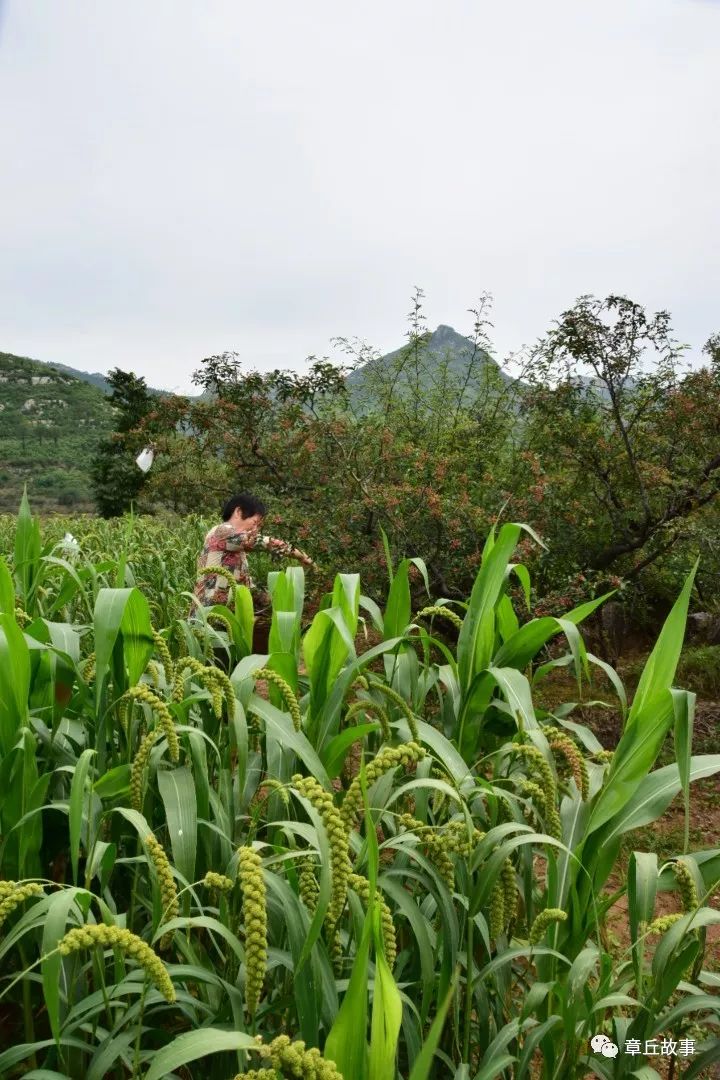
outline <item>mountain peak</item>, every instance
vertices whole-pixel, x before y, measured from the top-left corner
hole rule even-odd
[[[431,335],[431,341],[433,345],[440,345],[456,343],[459,341],[465,341],[464,336],[460,334],[451,327],[441,323]]]

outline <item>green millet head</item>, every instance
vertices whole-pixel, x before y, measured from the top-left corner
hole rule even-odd
[[[403,813],[398,816],[397,823],[403,830],[417,834],[424,844],[427,836],[433,834],[433,827],[422,822],[415,818],[410,813]]]
[[[319,887],[313,866],[312,860],[306,857],[301,860],[297,870],[299,895],[306,908],[312,913],[316,910],[319,893]]]
[[[154,866],[159,886],[162,909],[162,922],[166,922],[178,916],[180,911],[176,884],[168,858],[162,846],[151,832],[145,837],[144,842],[149,858]],[[159,946],[161,950],[167,947],[172,937],[170,932],[161,939]]]
[[[690,912],[696,910],[700,902],[697,887],[692,873],[687,863],[680,859],[677,859],[672,864],[684,912]]]
[[[533,781],[523,779],[520,783],[518,789],[521,796],[530,800],[534,807],[541,816],[544,816],[546,812],[546,798],[544,790],[540,785]]]
[[[174,671],[174,666],[168,645],[164,637],[155,628],[153,631],[153,639],[156,653],[159,657],[165,672],[165,678],[168,685],[172,684]]]
[[[376,716],[381,728],[382,736],[384,741],[390,741],[392,734],[389,718],[387,712],[380,704],[369,699],[357,699],[350,704],[348,708],[343,721],[344,725],[348,725],[358,713],[362,713]]]
[[[18,887],[18,882],[11,880],[0,880],[0,902],[8,895],[14,891]]]
[[[404,830],[415,833],[426,850],[428,858],[435,868],[448,889],[452,892],[455,882],[455,867],[450,853],[455,850],[452,834],[448,836],[447,832],[438,830],[431,826],[424,824],[406,813],[399,816],[398,823]]]
[[[232,625],[228,617],[219,612],[213,612],[208,618],[208,622],[211,626],[216,624],[224,629],[228,635],[229,639],[232,640],[233,632]]]
[[[307,1049],[304,1041],[291,1041],[287,1035],[280,1035],[267,1046],[262,1046],[258,1048],[263,1057],[270,1060],[273,1067],[282,1076],[298,1077],[304,1080],[344,1080],[334,1062],[324,1059],[317,1048]]]
[[[299,703],[291,687],[284,678],[272,669],[266,667],[260,669],[253,674],[255,679],[263,679],[277,688],[291,716],[295,730],[300,732],[302,724],[302,717]]]
[[[451,893],[454,889],[455,883],[455,865],[449,852],[444,846],[441,837],[430,834],[424,841],[427,847],[428,855],[446,886]]]
[[[555,908],[546,908],[537,915],[530,928],[529,935],[529,942],[531,946],[538,945],[544,937],[547,930],[554,923],[563,922],[567,920],[568,916],[564,910]]]
[[[194,657],[188,656],[180,659],[177,663],[173,678],[172,700],[177,702],[182,701],[185,696],[185,681],[189,675],[201,676],[206,670],[205,665]]]
[[[202,880],[201,884],[208,888],[216,890],[220,892],[229,892],[234,888],[234,883],[232,879],[224,875],[212,871],[208,871]]]
[[[490,896],[488,912],[488,926],[490,938],[493,940],[497,939],[503,931],[506,920],[505,913],[505,904],[504,900],[505,894],[502,880],[498,880],[493,887]]]
[[[216,715],[222,716],[222,701],[224,700],[228,718],[232,721],[235,715],[237,701],[232,683],[227,674],[218,667],[208,667],[204,676],[208,687],[213,695],[219,691],[220,695],[219,711],[216,707]]]
[[[652,935],[663,934],[669,930],[677,922],[684,917],[684,913],[672,913],[667,915],[659,917],[650,923],[647,928],[647,934]]]
[[[403,713],[407,721],[410,732],[411,738],[414,742],[419,743],[419,734],[416,717],[406,700],[396,691],[393,688],[382,682],[373,680],[370,689],[379,691],[390,701],[396,705]]]
[[[145,672],[149,677],[155,689],[159,688],[161,684],[160,673],[160,666],[152,659],[148,661]]]
[[[180,746],[179,740],[172,715],[166,703],[148,687],[142,684],[131,688],[122,697],[129,701],[136,701],[149,706],[156,719],[158,727],[167,738],[169,757],[174,764],[179,761]]]
[[[331,898],[327,915],[327,923],[334,924],[341,915],[346,900],[348,876],[351,870],[348,836],[343,820],[333,801],[332,797],[319,783],[314,777],[304,777],[297,775],[292,777],[292,782],[299,794],[308,800],[317,811],[322,819],[329,842],[331,857]]]
[[[368,791],[381,776],[401,766],[406,769],[415,764],[425,756],[425,749],[416,742],[410,742],[394,747],[383,747],[374,759],[369,762],[365,770],[366,782]],[[359,774],[351,784],[344,798],[341,813],[347,829],[350,830],[363,805],[361,784]]]
[[[41,885],[31,882],[26,883],[4,882],[0,885],[13,885],[12,889],[5,892],[0,892],[0,929],[11,913],[21,904],[32,897],[43,895],[43,889]]]
[[[528,744],[514,744],[512,750],[527,763],[532,777],[536,778],[544,793],[546,807],[545,814],[545,827],[548,834],[556,838],[561,836],[561,826],[559,814],[557,808],[557,788],[551,768],[541,751],[535,746]]]
[[[415,614],[413,621],[416,621],[421,618],[428,618],[432,616],[439,616],[447,618],[459,631],[462,628],[463,620],[455,611],[443,605],[432,605],[422,609]]]
[[[152,748],[159,736],[159,729],[156,728],[148,732],[144,737],[132,762],[130,782],[130,795],[131,807],[140,813],[142,808],[144,773],[149,760]]]
[[[267,967],[267,925],[266,890],[260,857],[257,852],[248,847],[239,848],[238,876],[243,898],[243,917],[245,936],[246,981],[245,994],[246,1007],[250,1016],[254,1016],[261,995]]]
[[[396,936],[392,914],[386,902],[379,891],[376,891],[376,898],[380,905],[384,952],[386,961],[391,970],[394,966],[397,953]],[[348,884],[350,888],[357,893],[366,908],[369,904],[370,894],[370,884],[367,878],[354,873],[349,876]]]
[[[88,924],[83,927],[74,929],[68,932],[59,943],[58,950],[62,956],[98,946],[117,949],[144,969],[148,978],[153,982],[158,990],[170,1004],[177,1000],[172,982],[163,962],[150,946],[139,937],[127,929],[103,924]]]
[[[477,844],[483,839],[485,834],[480,830],[474,827],[469,834],[467,824],[464,818],[451,820],[441,832],[442,841],[447,850],[456,854],[465,859],[469,858]]]
[[[586,762],[581,752],[571,738],[565,733],[554,727],[547,726],[542,729],[546,735],[551,750],[555,755],[559,755],[564,760],[569,771],[575,779],[576,786],[581,793],[583,800],[587,800],[589,796],[589,776]]]
[[[258,788],[255,796],[255,800],[258,805],[264,803],[273,794],[279,795],[285,807],[289,807],[290,797],[287,785],[275,778],[268,777],[264,777],[261,782]]]
[[[515,871],[512,861],[509,857],[503,865],[501,873],[501,878],[504,896],[504,917],[506,925],[512,926],[517,914],[518,902],[518,895]]]

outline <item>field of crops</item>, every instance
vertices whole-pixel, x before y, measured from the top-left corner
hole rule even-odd
[[[269,573],[272,615],[266,652],[255,653],[252,596],[238,586],[230,604],[187,618],[203,521],[171,527],[144,519],[55,521],[39,526],[25,502],[17,517],[0,518],[0,980],[0,1077],[42,1080],[124,1078],[383,1080],[559,1080],[591,1075],[602,1077],[710,1076],[720,1056],[720,976],[708,961],[706,934],[720,916],[708,901],[720,876],[720,850],[689,851],[691,783],[720,771],[720,755],[692,753],[694,696],[674,687],[692,584],[689,577],[645,666],[631,705],[617,673],[586,651],[580,628],[600,599],[556,618],[530,619],[509,594],[531,597],[529,574],[514,558],[524,528],[508,523],[490,536],[467,603],[412,599],[425,568],[419,560],[388,561],[388,589],[382,605],[364,595],[357,574],[342,572],[310,616],[299,566]],[[665,862],[651,851],[635,851],[617,885],[623,838],[660,818],[677,795],[687,808],[685,851]],[[574,709],[594,672],[611,684],[624,725],[617,748],[605,749]],[[575,673],[577,694],[550,712],[537,706],[537,689],[560,667]],[[606,925],[619,896],[626,897],[628,947],[611,948]],[[644,1049],[669,1037],[694,1051],[685,1057],[644,1057]],[[622,1049],[614,1058],[590,1047],[599,1033]],[[668,739],[673,745],[673,763],[656,767]]]

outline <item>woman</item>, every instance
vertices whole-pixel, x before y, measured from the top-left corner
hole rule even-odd
[[[198,559],[198,579],[194,588],[195,605],[205,607],[228,603],[231,582],[247,586],[254,594],[257,611],[268,606],[270,599],[267,593],[257,589],[250,574],[247,556],[248,551],[262,549],[277,557],[295,558],[308,567],[315,565],[308,555],[284,541],[263,535],[259,532],[268,510],[259,498],[246,493],[231,497],[225,504],[222,512],[223,522],[208,532]],[[218,567],[218,573],[211,572],[214,567]]]

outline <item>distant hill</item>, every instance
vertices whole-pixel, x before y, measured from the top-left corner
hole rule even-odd
[[[40,364],[44,367],[49,367],[81,381],[97,387],[105,394],[109,395],[112,389],[105,375],[99,372],[89,373],[63,364],[41,361],[34,361],[34,363]]]
[[[53,365],[0,352],[0,511],[15,510],[25,482],[36,509],[91,508],[92,501],[88,470],[98,442],[112,428],[112,409],[105,391],[96,380],[104,381],[102,376],[88,376],[61,365]]]
[[[364,397],[372,396],[374,389],[390,382],[397,373],[399,391],[416,378],[425,389],[443,390],[461,386],[471,372],[474,381],[495,380],[501,385],[512,381],[489,354],[476,346],[471,339],[460,334],[451,327],[441,324],[432,332],[427,334],[420,344],[416,374],[414,357],[410,358],[407,345],[375,359],[350,373],[347,380],[352,400],[357,403]]]
[[[106,395],[111,395],[112,388],[106,376],[100,372],[88,373],[63,364],[36,360],[31,362],[50,368],[84,382],[97,387]],[[149,393],[158,395],[171,393],[158,388],[148,387]]]

